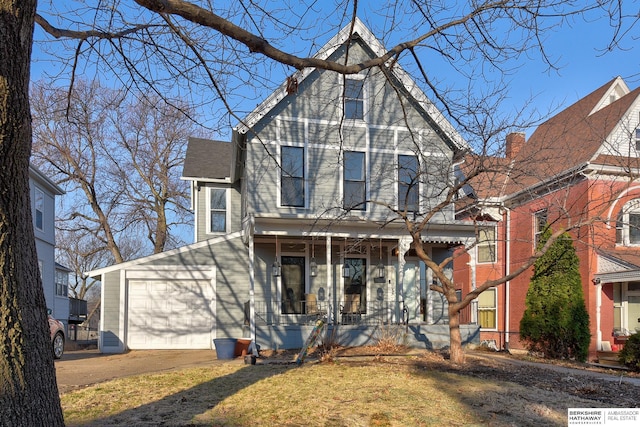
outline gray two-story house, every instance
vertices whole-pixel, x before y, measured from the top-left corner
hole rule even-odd
[[[251,339],[262,348],[300,348],[317,318],[325,316],[334,336],[344,345],[360,345],[374,340],[376,327],[403,323],[410,326],[410,333],[422,346],[435,347],[448,344],[446,301],[428,288],[434,277],[415,255],[402,215],[419,217],[439,203],[454,179],[452,172],[456,158],[468,145],[397,63],[387,68],[377,68],[346,76],[313,68],[298,71],[233,129],[231,142],[190,139],[182,178],[191,182],[195,220],[195,244],[88,273],[102,281],[102,302],[100,348],[104,352],[119,352],[127,349],[212,348],[212,339],[226,337]],[[348,25],[319,51],[317,58],[358,63],[385,52],[384,47],[358,19],[352,29]],[[473,226],[455,221],[452,205],[437,213],[423,232],[423,246],[435,260],[445,260],[454,246],[469,243],[474,237]],[[477,326],[462,327],[465,338],[476,336]]]

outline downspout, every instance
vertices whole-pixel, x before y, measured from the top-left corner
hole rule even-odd
[[[250,337],[253,344],[252,353],[254,357],[258,356],[256,337],[255,301],[255,283],[254,260],[254,237],[252,232],[250,232],[248,238],[249,266],[249,272],[250,288],[249,292],[250,302]]]
[[[602,296],[601,298],[602,290],[602,284],[600,278],[596,278],[592,280],[596,285],[596,350],[602,350],[602,342],[601,319],[601,312]]]
[[[504,313],[505,321],[505,339],[504,350],[508,352],[509,350],[510,335],[509,331],[510,319],[510,279],[505,284],[505,315]],[[510,210],[506,209],[505,232],[505,275],[510,275],[510,229],[511,222]]]

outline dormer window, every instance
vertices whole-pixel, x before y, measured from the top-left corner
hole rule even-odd
[[[226,189],[214,188],[209,188],[209,206],[208,229],[208,233],[221,233],[226,232],[227,218],[227,193]]]
[[[345,78],[344,105],[344,113],[345,119],[356,120],[364,120],[364,80],[360,78]]]

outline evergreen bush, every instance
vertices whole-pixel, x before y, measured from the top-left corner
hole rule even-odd
[[[629,337],[623,348],[618,355],[620,363],[626,366],[634,371],[640,371],[640,333],[635,333]]]
[[[534,271],[525,300],[526,308],[520,323],[520,335],[530,351],[542,353],[545,357],[559,359],[574,359],[580,361],[586,361],[590,341],[589,316],[586,308],[579,269],[579,262],[572,240],[568,234],[564,234],[554,242],[547,252],[538,259],[534,265]],[[548,226],[541,238],[540,245],[544,245],[551,235],[551,231]]]

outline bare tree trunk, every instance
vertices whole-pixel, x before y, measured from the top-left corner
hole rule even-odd
[[[0,0],[0,110],[0,425],[21,426],[45,425],[50,426],[64,426],[57,387],[46,313],[46,305],[38,267],[29,196],[29,165],[31,138],[29,98],[29,81],[30,61],[36,5],[35,0]]]
[[[450,359],[453,363],[460,364],[464,363],[465,359],[465,355],[462,346],[462,342],[460,330],[460,316],[459,305],[454,301],[449,301],[448,307],[450,342]]]

